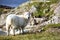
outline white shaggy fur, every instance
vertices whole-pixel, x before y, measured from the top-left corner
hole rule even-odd
[[[19,15],[11,14],[7,16],[6,21],[6,25],[7,35],[9,35],[10,29],[10,28],[13,29],[13,35],[15,35],[15,29],[23,30],[22,31],[22,33],[25,26],[26,26],[29,20],[30,14],[29,12],[25,12],[23,15]]]

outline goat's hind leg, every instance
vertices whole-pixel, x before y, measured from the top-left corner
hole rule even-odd
[[[22,33],[21,27],[17,28],[19,29],[19,34],[23,34]]]
[[[15,28],[13,28],[13,36],[15,36]]]
[[[7,35],[8,36],[9,36],[10,30],[10,25],[6,25]]]
[[[12,29],[13,33],[13,36],[15,36],[15,29],[13,25]]]

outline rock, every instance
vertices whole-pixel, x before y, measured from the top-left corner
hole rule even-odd
[[[7,34],[4,30],[3,32],[1,28],[0,31],[0,35],[7,35]]]
[[[54,14],[58,16],[60,16],[60,6],[59,6],[54,10]]]

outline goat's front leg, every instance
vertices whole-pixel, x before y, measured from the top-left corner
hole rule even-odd
[[[22,28],[18,30],[21,32],[19,33],[24,34],[24,32]]]
[[[21,28],[19,28],[19,35],[21,33],[22,34]]]
[[[22,34],[24,34],[24,28],[22,28]]]

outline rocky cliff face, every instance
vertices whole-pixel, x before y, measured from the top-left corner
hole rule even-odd
[[[13,9],[12,10],[11,9],[7,12],[6,11],[9,9],[5,10],[5,9],[3,11],[5,11],[5,12],[0,15],[0,27],[1,27],[5,25],[4,23],[5,23],[5,22],[7,15],[9,15],[9,14],[17,14],[19,15],[22,14],[23,12],[25,12],[25,11],[29,11],[31,7],[32,8],[32,7],[34,8],[33,6],[36,5],[36,7],[39,11],[42,11],[40,12],[42,14],[42,13],[48,13],[43,15],[48,15],[47,17],[49,16],[49,17],[52,17],[50,19],[47,19],[47,21],[46,20],[37,25],[33,25],[32,26],[29,24],[27,25],[27,28],[25,29],[25,31],[30,31],[30,32],[34,32],[38,30],[40,32],[41,30],[40,29],[42,29],[42,27],[41,26],[48,25],[48,24],[57,24],[60,23],[60,3],[54,3],[54,4],[49,5],[49,8],[51,9],[47,10],[48,12],[45,12],[46,10],[45,9],[47,9],[48,6],[47,4],[44,5],[44,4],[42,5],[39,4],[39,5],[36,5],[36,4],[38,4],[38,1],[37,2],[36,1],[32,1],[30,2],[29,1],[18,6],[18,7],[15,8],[15,9]],[[39,19],[36,19],[36,20],[39,20],[38,23],[43,17]],[[53,13],[51,13],[50,11],[53,11]],[[34,24],[34,23],[32,23],[33,21],[31,23]],[[32,11],[34,11],[33,9]],[[51,14],[49,14],[50,12]],[[46,18],[45,16],[44,18]],[[37,6],[39,6],[37,7]],[[45,7],[45,6],[47,6]],[[38,7],[40,7],[38,8]],[[41,8],[39,9],[39,8]],[[43,2],[44,3],[44,2]],[[42,3],[41,3],[42,4]],[[50,16],[49,15],[50,15]],[[29,27],[30,26],[30,27]],[[32,30],[31,30],[32,29]]]
[[[56,24],[60,23],[60,3],[58,3],[55,7],[53,13],[53,14],[50,20],[46,21],[41,24],[41,26],[51,24]]]
[[[8,13],[9,12],[11,12],[9,11],[15,8],[13,7],[6,6],[4,5],[0,5],[0,25],[3,25],[5,22],[6,17]]]
[[[31,4],[35,2],[36,4],[36,1],[30,1],[32,2],[29,1],[20,5],[14,9],[13,9],[9,12],[5,14],[6,13],[1,14],[0,17],[0,23],[1,25],[5,23],[5,18],[6,20],[7,15],[12,14],[21,14],[26,11],[30,11],[29,10],[32,6],[33,5],[37,5],[35,4]],[[53,17],[49,20],[47,21],[47,25],[50,21],[51,19],[53,23],[53,21],[54,19],[52,19],[56,17],[56,20],[59,20],[57,19],[58,17],[56,15],[58,14],[59,16],[60,10],[59,12],[60,8],[60,6],[59,8],[60,4],[59,6],[57,6],[59,3],[56,4],[56,2],[53,6],[52,3],[50,7],[51,9],[49,10],[55,12],[53,13]],[[43,24],[46,22],[42,23]],[[44,6],[43,4],[42,6]],[[37,3],[38,5],[38,2]],[[47,6],[48,6],[48,5],[47,4]],[[41,11],[41,10],[40,9],[40,11]],[[54,16],[54,15],[55,15],[56,16]],[[48,23],[48,21],[49,21],[49,22]],[[54,21],[54,22],[55,22],[56,21]]]

